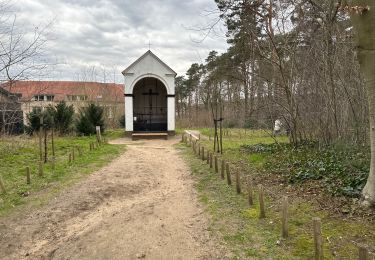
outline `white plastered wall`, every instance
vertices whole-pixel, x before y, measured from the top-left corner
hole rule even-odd
[[[125,80],[125,112],[126,132],[133,132],[133,99],[131,95],[133,94],[133,89],[137,82],[142,79],[148,77],[153,77],[159,79],[165,86],[167,90],[168,100],[168,131],[175,131],[175,76],[174,72],[164,65],[156,58],[150,53],[146,53],[143,58],[138,61],[129,68],[128,68],[124,74]]]

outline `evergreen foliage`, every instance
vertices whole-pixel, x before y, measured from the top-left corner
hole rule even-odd
[[[67,106],[64,100],[55,106],[50,105],[43,111],[39,108],[34,108],[27,116],[28,125],[25,127],[26,133],[31,135],[35,132],[39,131],[41,126],[40,121],[40,117],[43,116],[43,127],[48,130],[53,128],[57,130],[62,134],[65,134],[72,130],[72,126],[74,114],[74,110],[73,106]]]
[[[59,103],[54,107],[50,106],[48,108],[53,116],[55,129],[61,133],[59,134],[65,134],[71,131],[72,129],[74,114],[74,110],[73,105],[68,106],[65,101],[63,101]]]
[[[87,107],[80,110],[80,114],[78,119],[76,123],[76,128],[77,132],[83,135],[88,135],[97,133],[96,132],[96,126],[100,126],[101,130],[102,134],[103,133],[105,129],[104,120],[104,112],[103,108],[99,106],[92,103]]]
[[[51,109],[47,109],[43,111],[39,108],[34,107],[31,112],[27,115],[27,122],[29,123],[25,127],[26,134],[27,133],[31,135],[40,130],[41,126],[41,117],[43,117],[43,127],[46,129],[51,129],[53,126],[53,114],[51,114]]]

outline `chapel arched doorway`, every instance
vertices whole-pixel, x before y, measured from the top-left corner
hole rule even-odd
[[[133,124],[134,132],[164,132],[168,130],[168,114],[167,91],[166,86],[158,79],[154,77],[146,77],[139,80],[135,85],[133,91]]]

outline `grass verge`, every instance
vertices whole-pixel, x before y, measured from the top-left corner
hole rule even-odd
[[[243,186],[245,181],[244,177],[253,176],[257,183],[263,183],[267,188],[266,205],[267,219],[259,219],[259,210],[257,198],[254,207],[248,207],[246,194],[237,195],[234,186],[229,186],[202,161],[196,158],[191,149],[183,145],[179,146],[192,169],[200,199],[206,206],[212,218],[211,230],[222,237],[226,245],[234,254],[234,259],[311,259],[314,254],[312,224],[312,217],[320,217],[322,221],[325,259],[356,259],[358,255],[357,244],[363,244],[372,247],[375,243],[375,231],[373,222],[356,218],[351,219],[342,217],[320,207],[305,196],[298,196],[285,190],[286,186],[277,182],[273,183],[262,182],[264,176],[268,174],[262,171],[267,160],[262,154],[253,153],[249,155],[240,151],[240,146],[245,143],[255,144],[259,141],[270,143],[275,142],[270,138],[257,136],[245,138],[231,136],[231,141],[228,136],[224,138],[224,145],[226,149],[223,157],[231,163],[232,169],[241,171]],[[290,217],[289,226],[290,237],[285,240],[281,239],[281,198],[288,193],[290,202],[289,213]],[[211,150],[210,142],[202,141]],[[307,191],[304,193],[311,197],[316,196]],[[289,190],[296,188],[292,186]]]
[[[43,165],[44,174],[43,177],[38,176],[38,165],[39,157],[38,142],[37,138],[24,137],[13,137],[1,139],[0,144],[0,170],[6,189],[6,193],[0,194],[0,216],[8,215],[14,209],[22,205],[31,203],[37,205],[43,204],[49,197],[68,185],[93,172],[108,163],[119,155],[124,150],[124,146],[105,144],[90,152],[89,144],[95,141],[95,137],[59,137],[55,139],[56,154],[55,155],[55,166],[53,170],[52,159]],[[69,154],[73,147],[81,147],[82,154],[81,157],[76,149],[74,162],[69,163]],[[26,166],[30,167],[31,175],[31,184],[26,184]]]

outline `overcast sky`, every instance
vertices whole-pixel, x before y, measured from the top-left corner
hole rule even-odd
[[[214,0],[192,0],[188,1],[178,0],[22,0],[15,0],[15,8],[17,12],[17,23],[30,28],[40,27],[53,20],[53,25],[48,46],[49,59],[58,64],[53,68],[54,72],[51,77],[57,80],[96,80],[88,78],[92,74],[83,72],[95,66],[97,72],[96,81],[103,81],[103,67],[106,72],[106,82],[113,82],[115,77],[117,83],[122,83],[121,71],[149,49],[148,43],[150,41],[152,51],[175,70],[179,75],[183,75],[193,62],[203,62],[210,50],[221,52],[226,49],[225,31],[224,27],[219,25],[215,27],[215,31],[201,43],[195,42],[202,40],[207,31],[196,30],[213,24],[219,18],[217,13],[211,14],[217,9]]]

